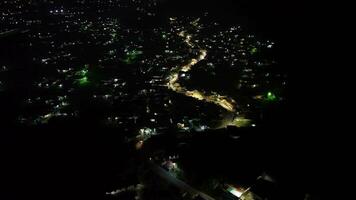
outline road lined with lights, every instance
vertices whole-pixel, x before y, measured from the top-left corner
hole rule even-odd
[[[230,97],[221,95],[214,92],[210,95],[208,95],[201,91],[195,90],[189,90],[185,87],[180,84],[179,81],[180,78],[179,75],[181,72],[185,73],[190,71],[192,68],[194,66],[207,57],[208,52],[204,49],[200,49],[198,54],[196,58],[193,58],[186,64],[177,68],[176,67],[168,77],[168,81],[167,86],[170,90],[198,100],[216,104],[224,109],[228,112],[217,127],[215,127],[216,129],[225,128],[228,126],[243,127],[250,125],[251,120],[245,118],[241,116],[237,116],[235,115],[237,104],[235,100]],[[182,31],[178,35],[184,38],[184,42],[190,47],[193,48],[196,46],[191,42],[192,36]]]
[[[169,76],[169,80],[167,84],[168,88],[176,92],[199,100],[204,101],[218,105],[226,110],[230,112],[236,112],[236,102],[232,98],[214,93],[212,95],[208,95],[203,92],[196,90],[189,90],[181,85],[179,82],[179,72],[189,72],[192,68],[195,65],[206,58],[207,54],[207,50],[200,49],[197,57],[192,59],[186,64],[177,68],[180,70],[174,70]],[[190,47],[194,48],[195,46],[191,41],[192,36],[182,31],[178,35],[184,38],[184,42]]]

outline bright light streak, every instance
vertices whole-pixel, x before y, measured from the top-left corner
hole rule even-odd
[[[227,189],[230,193],[239,198],[242,196],[243,192],[238,190],[237,189],[230,186],[229,187],[228,189]]]

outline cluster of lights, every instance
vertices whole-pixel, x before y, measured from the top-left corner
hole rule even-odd
[[[241,71],[241,76],[237,88],[242,90],[244,87],[261,92],[266,83],[256,81],[259,69],[269,64],[264,60],[254,60],[264,48],[272,48],[274,43],[270,41],[260,42],[252,35],[247,35],[242,32],[240,27],[233,26],[224,30],[212,31],[220,24],[216,23],[207,24],[202,18],[179,17],[173,17],[169,19],[169,26],[151,29],[157,37],[151,39],[158,44],[154,53],[144,51],[144,31],[126,27],[117,19],[109,17],[99,17],[95,20],[90,20],[81,14],[75,17],[67,14],[76,12],[69,9],[60,7],[49,11],[52,14],[63,14],[52,17],[63,18],[57,26],[63,30],[55,32],[30,32],[29,36],[32,42],[29,46],[33,48],[40,44],[47,47],[48,51],[34,56],[34,60],[47,68],[54,68],[57,72],[55,78],[43,79],[36,83],[38,88],[49,90],[55,88],[62,92],[70,94],[84,86],[92,87],[95,92],[90,95],[95,101],[104,102],[111,105],[133,101],[147,102],[142,113],[133,113],[137,116],[148,115],[146,123],[156,127],[161,126],[162,118],[171,119],[167,126],[174,126],[181,118],[172,119],[169,112],[174,106],[171,102],[170,90],[203,102],[215,104],[221,109],[233,113],[246,109],[236,96],[231,96],[214,91],[190,89],[184,85],[184,81],[189,81],[193,78],[191,72],[193,68],[203,68],[214,76],[217,68],[223,63],[228,65],[232,69],[237,69]],[[123,67],[124,73],[141,74],[143,80],[132,83],[116,78],[100,80],[94,71],[100,71],[104,73],[107,68],[123,64],[132,68]],[[100,48],[103,52],[98,52],[98,58],[93,71],[87,67],[70,66],[70,63],[83,63],[83,58],[76,52],[85,51],[85,46],[92,46]],[[272,102],[281,99],[269,91],[267,94],[255,94],[254,101],[263,99]],[[237,126],[256,125],[240,115],[228,124]],[[113,114],[106,120],[110,124],[125,124],[125,120],[131,116],[124,117]],[[67,33],[78,36],[85,36],[86,40],[67,40],[59,41],[58,38]],[[142,12],[150,13],[156,4],[155,1],[149,1],[150,6]],[[143,83],[145,88],[135,91],[128,91],[129,86],[134,88]],[[154,101],[162,102],[160,111],[152,105]],[[197,130],[205,131],[210,128],[206,125],[201,125]],[[144,7],[146,3],[140,0],[132,0],[136,4],[140,4]],[[49,118],[56,115],[52,114],[43,116]],[[248,105],[254,104],[248,101]]]

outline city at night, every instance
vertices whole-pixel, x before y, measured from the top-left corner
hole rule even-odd
[[[320,192],[316,186],[320,181],[316,169],[307,159],[313,159],[306,144],[303,151],[294,151],[295,143],[308,139],[296,138],[291,125],[291,70],[290,52],[292,36],[288,34],[285,14],[289,12],[278,7],[279,3],[240,0],[203,1],[199,0],[4,0],[0,2],[0,97],[1,151],[6,153],[1,162],[5,169],[0,171],[6,186],[0,189],[0,200],[30,199],[165,200],[320,200]],[[303,125],[303,118],[299,118],[296,124]]]

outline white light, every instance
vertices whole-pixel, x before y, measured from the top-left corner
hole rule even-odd
[[[235,190],[233,190],[229,192],[238,197],[241,197],[242,193],[243,192],[238,191],[234,189]]]
[[[227,190],[232,194],[237,197],[240,198],[242,195],[244,193],[230,186]]]

